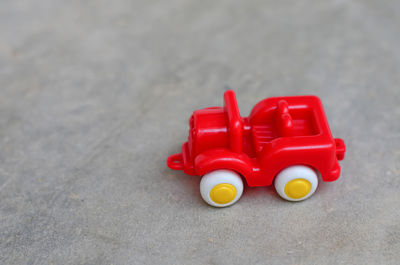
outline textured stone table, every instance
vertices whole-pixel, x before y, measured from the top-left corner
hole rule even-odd
[[[301,1],[139,1],[37,1],[5,0],[0,5],[0,264],[400,264],[400,5],[398,1]],[[321,96],[334,136],[345,138],[348,148],[346,160],[341,163],[343,174],[337,183],[322,183],[313,198],[301,203],[291,203],[281,200],[272,188],[247,188],[238,204],[225,209],[215,209],[202,202],[198,188],[200,179],[166,169],[165,160],[168,155],[178,151],[188,132],[187,119],[194,109],[222,104],[222,93],[227,86],[236,89],[242,115],[247,115],[255,103],[268,96],[314,94]]]

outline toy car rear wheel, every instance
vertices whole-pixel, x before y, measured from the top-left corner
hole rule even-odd
[[[237,173],[233,171],[229,170],[216,170],[204,175],[201,180],[200,185],[200,191],[201,195],[205,202],[212,206],[217,207],[225,207],[229,206],[233,204],[240,199],[243,192],[243,182],[241,176]]]
[[[317,172],[313,169],[307,166],[299,165],[287,167],[283,170],[276,176],[274,185],[277,192],[282,198],[291,201],[300,201],[304,200],[308,198],[314,193],[317,188],[318,184],[318,177]]]

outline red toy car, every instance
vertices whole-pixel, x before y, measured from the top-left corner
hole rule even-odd
[[[241,117],[239,111],[235,94],[231,89],[224,93],[225,107],[213,107],[195,111],[190,119],[190,128],[188,141],[182,145],[182,153],[171,155],[167,160],[168,167],[175,170],[184,170],[188,175],[203,175],[200,186],[200,191],[203,198],[208,204],[218,207],[225,207],[233,204],[241,197],[243,190],[242,175],[249,187],[275,185],[276,190],[282,198],[292,201],[300,201],[312,196],[318,185],[318,174],[325,181],[333,181],[339,178],[340,168],[338,161],[344,159],[345,149],[344,140],[337,138],[333,138],[320,100],[315,96],[303,96],[279,97],[264,99],[255,106],[248,117]]]

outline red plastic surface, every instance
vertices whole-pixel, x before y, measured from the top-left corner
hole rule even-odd
[[[182,153],[172,155],[167,160],[168,167],[175,170],[182,170],[190,175],[203,175],[214,170],[223,169],[233,170],[241,174],[246,180],[249,186],[268,186],[272,184],[275,176],[286,167],[294,165],[308,165],[319,171],[324,181],[335,181],[340,175],[340,167],[338,160],[344,159],[346,149],[344,141],[338,138],[333,138],[321,103],[318,97],[312,96],[279,97],[264,99],[255,106],[248,117],[241,117],[237,103],[235,94],[231,89],[224,93],[225,107],[213,107],[195,111],[190,119],[190,128],[188,141],[182,145]]]

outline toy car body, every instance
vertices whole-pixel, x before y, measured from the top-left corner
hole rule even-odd
[[[223,175],[228,172],[236,180],[238,175],[243,176],[249,187],[262,186],[270,186],[276,177],[285,170],[289,170],[289,175],[297,175],[284,181],[281,192],[275,183],[278,193],[287,200],[302,200],[309,197],[315,190],[318,183],[316,176],[320,175],[323,181],[335,181],[340,175],[340,167],[338,160],[344,159],[345,145],[343,139],[333,138],[320,99],[315,96],[299,96],[267,98],[259,102],[253,109],[248,117],[241,117],[239,111],[235,93],[231,90],[227,90],[224,95],[225,107],[213,107],[195,111],[189,120],[190,127],[188,141],[182,145],[182,153],[173,155],[168,158],[167,163],[170,168],[176,170],[181,170],[190,175],[198,175],[202,176],[217,172]],[[212,200],[212,189],[201,196],[209,203],[214,206],[221,207],[230,205],[235,202],[238,198],[227,203],[219,203]],[[287,183],[291,181],[296,188],[304,191],[294,196],[289,196]],[[296,173],[296,168],[302,170],[312,169],[316,175],[312,179],[306,179],[310,172]],[[220,187],[220,194],[237,194],[238,190],[230,192],[228,187]],[[231,183],[223,178],[215,185]],[[304,179],[303,183],[292,181]],[[307,189],[307,194],[301,197]],[[317,183],[312,185],[315,178]],[[226,202],[226,199],[218,202]]]

